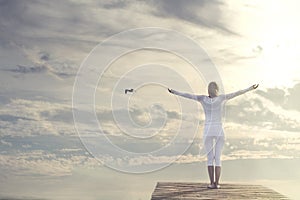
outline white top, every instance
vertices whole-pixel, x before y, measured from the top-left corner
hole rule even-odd
[[[222,118],[223,108],[226,101],[240,95],[252,90],[253,90],[253,86],[249,87],[249,88],[232,93],[228,94],[223,94],[216,97],[211,98],[211,97],[204,95],[196,95],[185,93],[179,92],[172,89],[171,90],[172,93],[186,98],[195,100],[201,103],[203,107],[205,115],[205,124],[208,125],[217,124],[222,125]]]

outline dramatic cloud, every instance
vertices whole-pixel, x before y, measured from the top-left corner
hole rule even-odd
[[[226,108],[226,120],[234,122],[239,123],[261,127],[269,129],[287,131],[294,131],[298,132],[300,130],[299,121],[298,114],[299,116],[298,104],[295,102],[298,85],[295,85],[295,87],[290,89],[289,88],[290,94],[286,94],[285,91],[277,88],[270,88],[265,91],[258,90],[256,95],[247,96],[247,98],[240,98],[231,103],[229,102]],[[286,110],[287,107],[291,110]]]
[[[300,91],[300,83],[298,83],[291,87],[285,89],[275,88],[269,88],[265,91],[263,91],[259,90],[258,93],[259,94],[265,98],[272,101],[273,102],[277,105],[285,109],[292,110],[300,111],[299,101]]]
[[[283,106],[286,100],[286,92],[284,90],[277,88],[268,88],[266,91],[258,90],[257,93],[267,99],[272,101],[276,104],[282,106]]]
[[[218,29],[224,33],[231,34],[237,34],[231,30],[226,27],[226,23],[224,23],[223,18],[222,7],[227,6],[223,2],[219,1],[211,0],[189,0],[185,1],[177,0],[166,0],[162,1],[154,0],[149,2],[158,9],[153,13],[161,17],[169,17],[193,23],[199,26],[203,26],[212,29]]]
[[[108,31],[111,27],[104,26],[103,22],[96,22],[95,18],[91,15],[87,15],[86,12],[88,8],[86,4],[67,2],[56,1],[51,3],[44,3],[37,1],[32,1],[22,2],[13,0],[9,1],[3,0],[5,1],[1,1],[1,22],[2,28],[6,37],[11,38],[16,36],[20,36],[32,38],[33,35],[38,37],[44,37],[46,38],[56,36],[61,36],[71,34],[82,34],[90,31],[89,29],[97,27],[99,33]],[[51,9],[55,7],[55,12]],[[16,27],[18,31],[13,31]],[[38,31],[33,34],[33,30]],[[90,27],[87,25],[93,25]]]

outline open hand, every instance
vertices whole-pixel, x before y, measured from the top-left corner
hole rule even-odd
[[[260,84],[255,84],[251,87],[254,89],[256,89],[259,85]]]

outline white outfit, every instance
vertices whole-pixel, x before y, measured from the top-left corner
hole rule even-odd
[[[222,149],[224,144],[224,133],[222,123],[223,108],[226,101],[254,89],[251,85],[249,88],[232,93],[228,94],[223,94],[212,98],[208,96],[202,95],[195,95],[186,93],[182,93],[174,90],[171,90],[172,93],[183,97],[195,100],[201,103],[204,110],[205,116],[205,123],[203,137],[204,146],[207,154],[207,165],[212,166],[214,162],[216,166],[221,166],[221,162],[220,158]]]

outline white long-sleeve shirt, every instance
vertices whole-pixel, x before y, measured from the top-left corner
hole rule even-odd
[[[180,92],[172,89],[171,91],[173,94],[181,96],[186,98],[195,100],[201,103],[204,110],[205,116],[205,123],[206,125],[210,124],[210,125],[214,124],[218,124],[222,125],[222,122],[223,108],[226,101],[240,95],[252,90],[253,90],[253,86],[249,87],[249,88],[232,93],[219,95],[219,96],[211,98],[211,97],[204,95],[197,95],[185,93]]]

